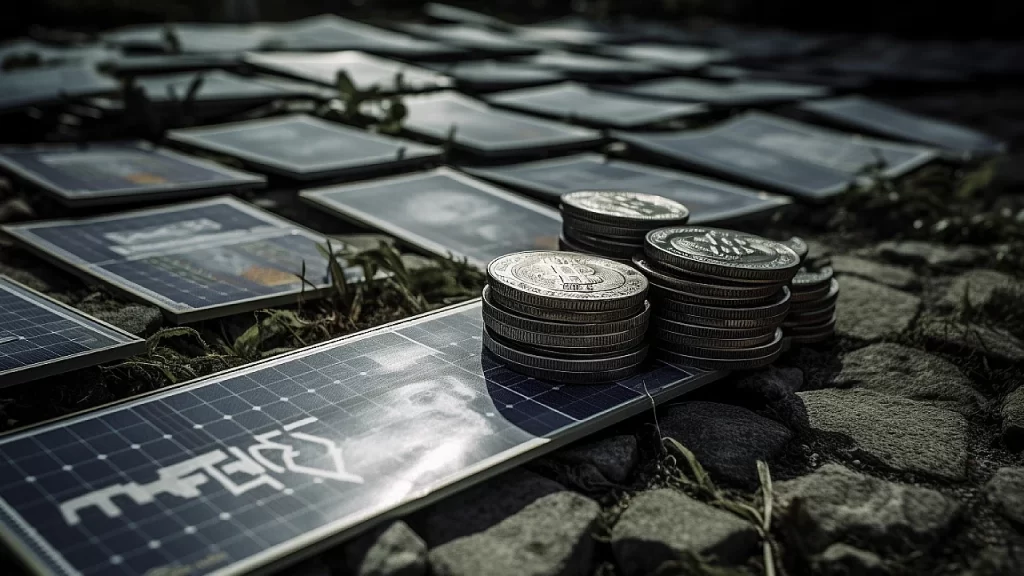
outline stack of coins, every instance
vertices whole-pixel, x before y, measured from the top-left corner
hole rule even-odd
[[[594,383],[620,380],[636,374],[647,356],[646,334],[651,312],[647,299],[648,283],[644,276],[629,266],[596,256],[556,251],[531,251],[511,254],[494,259],[487,267],[487,285],[483,291],[484,346],[497,360],[518,372],[541,379],[567,383]]]
[[[793,344],[812,344],[828,340],[834,336],[836,304],[839,292],[839,282],[834,278],[833,269],[829,266],[801,268],[792,281],[790,288],[792,294],[791,299],[790,312],[783,325],[786,335]]]
[[[689,217],[689,211],[683,204],[657,195],[628,192],[602,191],[580,191],[562,195],[560,208],[563,221],[563,229],[559,247],[564,250],[599,255],[627,264],[633,256],[643,252],[644,240],[647,233],[659,227],[684,225]]]
[[[800,262],[797,253],[782,243],[740,232],[704,227],[673,227],[653,231],[646,236],[645,254],[634,258],[634,264],[649,278],[652,307],[652,344],[665,361],[707,369],[751,369],[770,364],[782,353],[784,343],[781,326],[790,308],[790,282],[798,270]]]

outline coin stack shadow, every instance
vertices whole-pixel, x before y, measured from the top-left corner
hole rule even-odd
[[[633,256],[642,253],[646,234],[652,230],[666,226],[686,224],[690,214],[685,206],[670,199],[650,194],[606,191],[580,191],[562,195],[560,207],[563,224],[562,234],[559,239],[559,247],[563,250],[602,256],[629,265]]]
[[[835,332],[836,314],[836,305],[839,293],[839,283],[834,277],[833,269],[829,266],[801,268],[791,282],[790,289],[792,293],[790,311],[783,325],[785,334],[792,344],[811,344],[823,342],[832,338]]]
[[[783,244],[749,234],[703,227],[660,228],[646,236],[645,255],[634,257],[634,265],[646,275],[650,283],[650,299],[653,307],[651,342],[659,357],[669,362],[711,370],[737,370],[758,368],[772,363],[782,352],[785,345],[781,326],[789,311],[791,294],[789,284],[799,267],[799,257],[793,250]],[[680,249],[675,246],[694,247]]]
[[[482,291],[482,310],[484,323],[483,344],[500,362],[513,370],[532,377],[563,383],[583,384],[617,381],[637,374],[648,353],[646,337],[652,308],[647,298],[647,280],[632,268],[601,257],[565,252],[525,252],[497,258],[488,269],[488,283]],[[524,254],[544,254],[544,266],[568,281],[586,283],[588,270],[598,269],[628,276],[634,288],[628,293],[609,298],[585,299],[573,298],[571,292],[560,298],[555,289],[544,295],[497,279],[492,273],[494,263]]]

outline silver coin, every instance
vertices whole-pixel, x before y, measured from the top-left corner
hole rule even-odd
[[[651,300],[655,307],[659,311],[667,310],[683,314],[712,318],[729,319],[755,319],[779,316],[787,313],[790,309],[790,291],[785,287],[768,303],[755,306],[711,306],[671,299],[655,298],[653,292]]]
[[[747,347],[715,348],[663,341],[658,343],[659,348],[680,354],[696,357],[710,359],[732,360],[757,359],[765,357],[778,352],[782,346],[783,333],[782,329],[776,329],[769,342]]]
[[[596,312],[585,312],[560,310],[529,305],[513,300],[505,298],[491,290],[491,286],[484,286],[483,295],[496,305],[505,310],[524,316],[541,320],[581,325],[620,321],[636,316],[644,311],[646,303],[641,303],[635,307]]]
[[[572,245],[583,247],[587,252],[619,259],[631,258],[635,255],[643,252],[643,245],[642,241],[633,244],[584,234],[565,227],[562,232],[562,236]]]
[[[793,294],[791,308],[791,313],[797,313],[810,312],[823,309],[833,305],[837,301],[840,288],[839,281],[833,278],[828,285],[828,290],[821,296],[812,300],[797,300],[796,293]],[[806,293],[802,296],[806,297]]]
[[[648,327],[646,322],[618,332],[599,334],[583,334],[567,335],[563,333],[551,333],[528,330],[503,322],[491,314],[485,311],[483,317],[485,325],[493,332],[502,337],[514,342],[538,346],[581,350],[588,349],[613,349],[627,343],[643,339]],[[509,319],[509,315],[504,315],[504,319]]]
[[[600,236],[613,239],[629,241],[642,245],[648,229],[634,229],[626,227],[618,227],[608,224],[575,217],[569,214],[563,214],[562,217],[564,226],[571,229],[586,234]]]
[[[663,287],[677,291],[682,294],[681,298],[696,300],[753,300],[773,297],[780,291],[780,286],[772,285],[731,283],[727,281],[708,282],[703,278],[674,267],[651,261],[643,256],[635,256],[632,261],[635,266],[648,277],[650,282],[659,284]]]
[[[658,307],[657,303],[652,302],[654,318],[667,320],[687,324],[717,328],[730,328],[734,329],[751,328],[771,328],[780,326],[784,320],[788,312],[770,317],[751,319],[744,318],[740,319],[732,318],[728,319],[700,316]]]
[[[823,285],[828,285],[834,276],[834,272],[832,266],[824,266],[815,270],[808,269],[807,267],[801,267],[791,282],[794,290],[798,291],[813,290],[818,288]]]
[[[759,368],[769,365],[775,361],[782,354],[782,345],[778,350],[771,354],[760,358],[732,360],[714,359],[682,354],[659,348],[654,351],[657,357],[666,362],[683,366],[689,366],[705,370],[745,370]]]
[[[762,326],[747,328],[725,328],[704,326],[675,321],[661,317],[652,317],[651,323],[652,329],[655,333],[669,332],[683,336],[713,339],[732,340],[755,338],[760,338],[764,336],[774,334],[775,326]]]
[[[495,259],[487,267],[488,280],[493,292],[507,299],[534,306],[565,310],[593,312],[636,307],[646,299],[648,283],[643,275],[630,266],[597,256],[567,252],[547,251],[530,251],[510,254]]]
[[[789,282],[797,272],[801,261],[795,251],[784,244],[747,233],[707,227],[676,227],[658,229],[647,234],[644,254],[653,260],[677,267],[698,275],[731,279],[742,282],[767,283]]]
[[[809,247],[803,239],[797,236],[793,236],[788,240],[782,242],[796,252],[802,263],[806,259],[809,253]]]
[[[625,319],[614,321],[603,321],[591,323],[569,323],[534,318],[505,309],[494,301],[490,292],[486,287],[482,293],[482,311],[485,321],[490,318],[509,327],[528,332],[582,339],[594,336],[606,336],[645,328],[649,324],[651,305],[646,301],[642,304],[641,312]]]
[[[562,384],[597,384],[624,380],[637,374],[641,371],[644,365],[642,361],[634,365],[615,370],[599,372],[585,372],[563,371],[543,369],[517,363],[500,357],[486,348],[483,353],[485,359],[492,361],[518,373],[541,380]]]
[[[681,203],[658,195],[620,191],[579,191],[566,194],[561,197],[561,209],[563,213],[576,217],[623,227],[639,228],[648,230],[664,226],[676,226],[685,224],[689,217],[689,210]]]
[[[654,328],[651,333],[652,339],[668,344],[662,346],[673,350],[672,344],[708,349],[722,349],[749,348],[764,345],[773,341],[775,337],[775,331],[768,332],[754,337],[722,339],[686,335]]]
[[[483,345],[497,356],[515,363],[536,368],[572,372],[596,372],[621,369],[638,364],[646,358],[648,351],[647,345],[627,350],[604,354],[579,354],[572,356],[548,353],[534,348],[518,348],[515,343],[498,337],[485,328],[483,335]]]

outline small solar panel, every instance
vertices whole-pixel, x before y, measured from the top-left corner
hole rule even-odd
[[[809,200],[820,200],[842,192],[871,166],[884,161],[883,174],[892,177],[900,176],[936,158],[937,154],[931,149],[876,140],[871,140],[824,130],[761,113],[746,113],[710,129],[671,133],[617,133],[616,137],[636,147],[669,160],[721,174],[729,178],[775,189]]]
[[[0,388],[23,383],[128,357],[145,351],[144,340],[84,314],[24,286],[0,274]]]
[[[563,385],[535,380],[508,370],[481,348],[482,311],[477,300],[226,372],[0,440],[0,535],[30,569],[41,575],[86,576],[169,573],[233,575],[281,567],[334,544],[389,517],[407,513],[566,444],[720,378],[723,374],[653,362],[643,374],[622,382],[602,385]]]
[[[592,89],[580,84],[570,82],[555,85],[498,93],[487,96],[486,100],[493,104],[521,111],[595,126],[626,129],[639,127],[703,113],[707,110],[703,104],[669,103]]]
[[[435,2],[427,2],[424,6],[424,13],[431,18],[441,21],[499,29],[505,29],[512,28],[510,24],[496,17],[464,8]]]
[[[305,115],[289,115],[280,117],[171,131],[166,137],[173,142],[238,158],[254,169],[298,180],[309,180],[359,176],[424,164],[440,159],[442,152],[439,148],[365,131]]]
[[[558,71],[512,61],[483,60],[466,62],[429,64],[432,68],[453,78],[458,88],[465,91],[482,92],[522,88],[554,83],[565,80],[567,76]]]
[[[189,54],[242,52],[248,50],[256,50],[267,43],[276,30],[272,25],[246,25],[200,22],[185,22],[168,24],[141,24],[128,26],[109,31],[102,35],[104,41],[127,50],[175,52]],[[177,41],[177,45],[172,45],[171,34]]]
[[[766,214],[792,202],[787,198],[673,170],[657,168],[627,161],[609,159],[599,154],[581,154],[568,157],[500,166],[460,168],[473,175],[522,190],[548,203],[557,204],[563,194],[579,190],[622,190],[659,195],[681,202],[690,209],[690,222],[697,224],[718,223]]]
[[[466,53],[465,49],[433,41],[416,38],[405,34],[368,25],[329,14],[324,14],[280,25],[268,42],[274,49],[296,51],[326,51],[357,50],[382,56],[416,60],[460,56]]]
[[[713,64],[729,60],[732,56],[728,50],[710,47],[660,43],[637,43],[620,46],[607,46],[599,50],[602,54],[613,57],[650,63],[662,67],[681,72],[692,72]]]
[[[599,132],[492,108],[479,101],[454,92],[446,91],[430,94],[407,97],[403,100],[408,112],[402,128],[412,133],[438,142],[444,142],[453,134],[453,145],[480,156],[501,156],[548,152],[556,150],[580,148],[600,143],[604,138]]]
[[[452,87],[453,79],[429,70],[355,51],[343,51],[326,53],[293,52],[247,53],[244,57],[245,62],[261,69],[335,87],[339,72],[345,72],[352,83],[360,90],[375,88],[385,93],[421,91]]]
[[[0,113],[8,112],[32,106],[48,106],[62,103],[66,99],[84,98],[118,91],[121,85],[110,77],[100,74],[92,64],[73,64],[69,65],[47,66],[0,72]]]
[[[765,80],[738,80],[730,82],[720,82],[690,78],[668,78],[648,81],[628,86],[617,86],[608,88],[639,96],[673,101],[690,102],[700,102],[719,107],[740,107],[775,104],[828,96],[829,88],[821,86]]]
[[[493,259],[512,252],[539,249],[556,249],[561,222],[558,212],[548,207],[447,168],[440,168],[429,172],[301,192],[301,197],[335,214],[384,231],[422,249],[444,256],[452,254],[482,268]]]
[[[827,122],[877,135],[934,146],[962,156],[991,155],[1005,151],[1005,143],[978,131],[934,118],[922,116],[860,96],[848,96],[839,98],[801,103],[799,109]]]
[[[326,245],[326,238],[234,198],[224,197],[106,216],[75,220],[42,221],[0,227],[22,245],[72,272],[110,286],[130,296],[159,307],[176,323],[189,322],[296,302],[300,296],[315,297],[329,288],[331,281],[327,260],[317,247]],[[358,281],[361,277],[357,269],[346,270],[348,281]],[[344,244],[336,242],[336,249],[345,249]]]
[[[516,35],[525,41],[570,49],[577,48],[593,48],[610,44],[625,43],[639,40],[640,36],[635,33],[625,29],[577,16],[568,16],[526,26],[520,26],[515,29]]]
[[[97,142],[84,147],[58,144],[14,147],[0,147],[0,168],[34,185],[66,206],[85,206],[126,204],[258,188],[264,186],[264,177],[231,169],[216,163],[188,156],[140,141],[123,142]]]
[[[521,59],[523,63],[538,67],[556,70],[575,80],[586,82],[616,81],[635,80],[663,76],[671,72],[667,69],[649,63],[569,52],[547,51],[539,54]]]
[[[499,56],[513,56],[534,54],[540,50],[537,45],[522,41],[514,36],[477,26],[456,24],[444,25],[432,25],[417,23],[400,24],[400,28],[408,33],[471,50],[476,54],[483,53]]]

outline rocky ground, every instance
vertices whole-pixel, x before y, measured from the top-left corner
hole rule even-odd
[[[836,341],[828,345],[793,350],[768,370],[736,374],[712,386],[366,534],[303,565],[302,572],[369,575],[768,574],[1024,574],[1024,422],[1024,274],[1018,254],[1024,247],[1020,165],[1012,155],[987,188],[969,188],[965,173],[944,172],[942,186],[892,184],[851,197],[842,206],[796,209],[775,221],[767,232],[782,239],[796,232],[810,241],[813,258],[830,258],[841,282]],[[121,366],[65,381],[0,393],[0,430],[13,428],[261,357],[284,343],[274,340],[238,345],[253,318],[197,327],[196,333],[164,332],[156,309],[114,301],[5,244],[0,250],[0,271],[138,334],[153,336],[150,361],[163,367],[155,373],[141,366]],[[1019,148],[1024,130],[1024,97],[1003,93],[999,97],[961,94],[897,100],[900,104],[991,130]],[[297,310],[295,320],[312,342],[413,312],[374,293],[382,305],[341,322],[322,308]],[[481,279],[463,269],[406,256],[409,269],[442,270],[414,287],[426,308],[471,294]],[[9,197],[0,212],[0,219],[17,219],[33,208]]]

